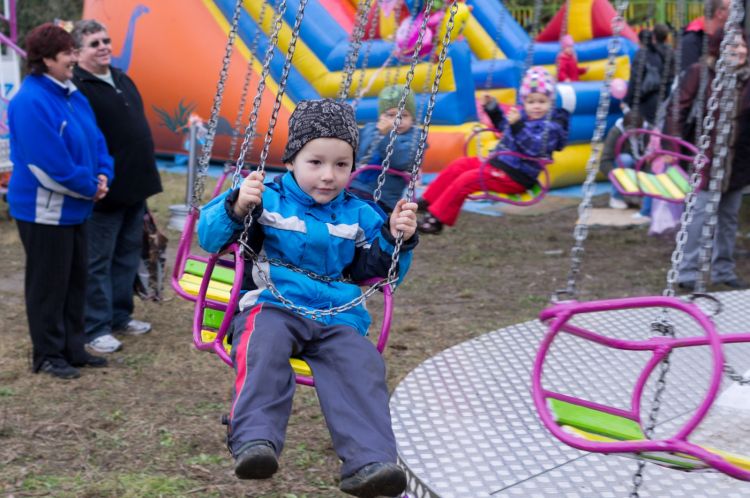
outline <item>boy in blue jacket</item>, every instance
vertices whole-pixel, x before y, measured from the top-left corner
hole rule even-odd
[[[398,110],[403,88],[396,86],[383,88],[378,97],[378,106],[379,118],[377,123],[369,123],[361,130],[358,154],[360,163],[364,166],[373,165],[381,166],[386,156],[386,149],[390,140],[390,135]],[[419,130],[414,124],[416,113],[416,105],[413,93],[409,93],[395,139],[389,169],[396,171],[409,173],[415,160]],[[386,212],[391,212],[402,196],[408,182],[404,177],[387,173],[379,204]],[[358,173],[347,189],[364,199],[372,199],[380,171],[371,170]]]
[[[253,219],[248,239],[261,260],[263,268],[283,296],[306,309],[326,309],[344,304],[360,295],[360,288],[354,282],[387,275],[398,230],[405,234],[399,262],[400,279],[406,274],[416,241],[416,203],[400,200],[388,220],[377,207],[344,191],[354,163],[359,135],[352,108],[332,99],[300,102],[289,120],[289,140],[282,158],[289,172],[264,185],[261,173],[252,172],[240,187],[214,199],[201,210],[199,237],[201,247],[213,253],[237,239],[244,229],[243,221],[249,212]],[[235,474],[241,479],[269,479],[278,469],[277,457],[282,451],[296,381],[288,360],[294,356],[305,360],[313,371],[317,393],[338,456],[342,461],[340,490],[361,497],[399,495],[406,487],[405,473],[396,465],[396,446],[390,420],[384,362],[374,345],[365,336],[371,320],[363,304],[334,315],[312,319],[285,307],[273,295],[249,264],[245,280],[251,284],[239,303],[239,313],[235,319],[231,353],[237,370],[229,421],[229,447],[235,459]]]

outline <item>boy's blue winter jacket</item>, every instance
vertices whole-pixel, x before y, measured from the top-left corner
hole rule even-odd
[[[345,192],[326,204],[319,204],[299,187],[291,173],[287,172],[275,181],[267,182],[262,204],[253,211],[253,222],[249,239],[260,256],[279,260],[322,276],[338,279],[344,277],[358,283],[374,277],[386,277],[390,267],[394,241],[383,213],[372,204]],[[338,281],[327,283],[286,268],[265,262],[261,263],[282,295],[296,304],[308,308],[326,309],[346,303],[361,295],[361,289],[354,283]],[[238,238],[243,228],[242,222],[233,215],[232,206],[237,194],[237,189],[217,197],[202,208],[198,228],[200,245],[207,251],[215,253]],[[261,302],[280,304],[253,270],[254,265],[247,263],[244,286],[248,291],[239,302],[241,311]],[[364,306],[360,305],[351,310],[319,319],[324,323],[350,325],[365,336],[371,320]],[[399,262],[399,276],[402,280],[411,263],[411,249],[417,245],[417,234],[403,245]]]
[[[45,75],[30,75],[25,80],[19,91],[9,104],[8,117],[10,132],[11,160],[14,166],[9,186],[8,197],[11,215],[21,221],[53,225],[73,225],[82,223],[88,218],[93,206],[92,199],[97,189],[97,175],[105,174],[111,182],[113,175],[113,162],[107,151],[105,139],[97,126],[94,114],[86,98],[70,83],[67,87]]]
[[[360,139],[357,157],[358,162],[366,161],[362,165],[382,165],[386,155],[386,149],[390,139],[390,133],[383,135],[377,130],[376,123],[368,123],[360,132]],[[389,166],[394,170],[410,172],[416,155],[417,135],[420,131],[417,127],[413,126],[405,133],[396,135],[394,143],[394,149]],[[401,176],[387,175],[382,189],[381,202],[392,210],[403,195],[407,182]],[[352,182],[349,188],[366,193],[372,194],[376,188],[379,171],[366,171],[359,174]]]

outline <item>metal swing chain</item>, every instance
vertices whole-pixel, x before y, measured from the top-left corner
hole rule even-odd
[[[379,24],[379,15],[376,13],[369,28],[368,35],[369,43],[366,44],[362,59],[361,69],[358,73],[358,78],[354,88],[354,98],[351,104],[355,112],[363,96],[360,93],[364,84],[364,79],[368,68],[370,55],[373,45],[374,45],[372,41],[375,37]],[[377,2],[379,0],[373,0]]]
[[[286,10],[286,0],[280,0],[277,13],[274,18],[272,30],[264,56],[261,73],[258,82],[252,108],[238,157],[235,166],[235,170],[232,182],[232,188],[237,188],[242,179],[241,172],[244,166],[245,158],[252,146],[253,141],[256,135],[258,117],[263,93],[265,89],[266,81],[270,72],[270,66],[278,40],[280,31],[283,23],[283,16]]]
[[[498,10],[498,22],[496,27],[497,31],[494,41],[495,45],[493,47],[490,57],[490,61],[484,85],[484,89],[489,89],[492,87],[494,70],[496,65],[496,60],[499,54],[499,39],[504,23],[504,19],[505,15],[502,0],[498,1],[502,4]]]
[[[613,34],[608,43],[608,58],[605,71],[605,77],[600,92],[596,115],[596,124],[591,143],[591,152],[586,167],[587,174],[583,186],[583,198],[578,208],[579,218],[574,229],[575,244],[571,249],[571,264],[567,278],[567,287],[563,290],[558,290],[552,297],[553,301],[559,300],[560,296],[567,294],[573,299],[577,296],[577,279],[581,269],[584,251],[584,243],[588,235],[588,220],[595,188],[595,179],[599,169],[599,159],[602,148],[610,97],[610,86],[616,67],[616,59],[621,47],[620,33],[625,24],[624,13],[628,6],[628,0],[618,0],[616,4],[616,12],[611,21]]]
[[[534,49],[534,38],[537,34],[539,28],[541,11],[543,6],[543,0],[534,0],[534,5],[532,15],[532,20],[530,32],[530,40],[524,64],[524,72],[533,65]]]
[[[727,24],[728,29],[721,44],[720,56],[716,64],[716,74],[711,84],[711,91],[707,106],[707,113],[703,120],[703,131],[699,141],[699,152],[693,160],[694,171],[690,178],[691,189],[686,199],[686,207],[681,218],[681,226],[677,236],[677,243],[672,258],[672,267],[668,273],[667,286],[662,295],[674,297],[674,285],[678,273],[677,268],[684,255],[684,246],[687,239],[687,225],[692,222],[697,196],[696,192],[701,180],[701,173],[707,162],[706,152],[710,146],[711,133],[715,127],[720,128],[717,138],[718,154],[713,157],[712,168],[719,168],[718,172],[712,171],[712,183],[718,177],[723,176],[723,161],[728,151],[727,139],[731,134],[731,121],[726,117],[732,113],[733,92],[736,88],[736,75],[733,70],[728,71],[727,52],[732,58],[736,54],[734,47],[727,42],[736,32],[737,27],[744,14],[744,10],[739,1],[733,0]],[[648,423],[643,433],[651,440],[657,423],[657,417],[661,407],[661,399],[666,387],[666,377],[669,371],[671,354],[667,354],[661,362],[659,375],[651,406]],[[639,489],[643,482],[643,473],[646,463],[640,459],[632,479],[633,487],[629,498],[639,498]],[[669,320],[668,315],[665,311],[661,320],[652,324],[652,328],[663,335],[675,337],[674,327]],[[721,193],[712,191],[712,197],[707,205],[715,201],[717,205]],[[727,367],[735,374],[731,366],[725,363],[723,370],[729,374]],[[725,77],[729,83],[728,88],[724,87]],[[719,109],[718,121],[713,117]],[[717,188],[717,182],[712,187]],[[710,217],[707,225],[711,224]]]
[[[359,55],[360,49],[364,35],[367,22],[371,9],[374,0],[360,0],[357,9],[358,15],[352,33],[352,38],[342,71],[343,73],[337,98],[343,102],[348,96],[352,82],[353,74]]]
[[[422,48],[424,36],[427,29],[428,19],[428,14],[431,10],[433,5],[433,0],[426,0],[424,7],[424,14],[419,30],[418,37],[414,46],[409,69],[406,76],[404,86],[398,106],[398,111],[393,123],[392,129],[389,133],[389,142],[386,148],[385,156],[381,164],[381,171],[377,179],[376,189],[373,192],[373,198],[376,202],[381,198],[387,172],[390,167],[391,160],[394,150],[397,130],[401,123],[402,119],[403,111],[406,105],[406,101],[411,91],[411,84],[413,80],[415,69],[419,60],[419,54]]]
[[[371,286],[356,298],[344,304],[326,309],[310,309],[297,305],[282,295],[279,290],[275,287],[266,271],[256,262],[256,268],[260,277],[274,297],[287,308],[311,319],[318,319],[324,316],[330,316],[353,309],[363,303],[373,294],[386,285],[394,285],[397,280],[397,271],[401,247],[403,243],[403,233],[398,233],[392,257],[392,263],[387,278]],[[448,25],[444,46],[441,52],[441,63],[438,67],[438,72],[442,75],[442,64],[445,60],[450,33],[453,27],[453,19],[457,10],[456,0],[452,0],[451,15]],[[409,186],[409,195],[413,195],[413,191],[416,180],[417,162],[412,172],[411,180]],[[429,119],[434,103],[434,96],[439,80],[433,87],[435,91],[426,118],[426,126],[429,127]],[[247,243],[247,229],[244,234],[245,238],[243,248],[250,249]],[[420,148],[423,154],[424,145]],[[268,261],[274,264],[276,262]]]
[[[239,26],[239,21],[242,10],[243,0],[237,0],[236,2],[221,68],[216,92],[214,98],[207,127],[207,131],[196,173],[196,178],[193,190],[191,202],[191,209],[197,209],[202,204],[202,200],[205,187],[205,181],[218,124],[219,114],[222,103],[225,86],[228,75],[235,40]]]
[[[253,62],[256,58],[255,54],[257,50],[265,18],[267,5],[263,3],[257,24],[257,28],[250,46],[249,51],[250,56],[247,65],[246,73],[241,93],[237,116],[231,137],[229,153],[229,159],[225,164],[225,170],[228,171],[235,169],[232,163],[236,150],[238,139],[242,125],[247,99],[249,87],[253,72]]]
[[[675,38],[674,63],[674,77],[670,99],[672,101],[671,108],[671,120],[672,128],[669,132],[673,133],[678,124],[679,118],[679,88],[681,80],[683,48],[682,47],[682,30],[684,25],[685,9],[685,0],[677,0],[676,13],[678,21]]]

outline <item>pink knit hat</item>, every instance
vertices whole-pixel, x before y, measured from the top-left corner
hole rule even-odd
[[[569,34],[566,34],[561,38],[560,43],[562,49],[575,46],[574,45],[574,41],[573,37]]]
[[[544,68],[540,66],[536,66],[528,69],[522,81],[520,89],[520,95],[522,100],[532,93],[540,93],[552,98],[555,92],[555,86],[552,78],[549,72]]]

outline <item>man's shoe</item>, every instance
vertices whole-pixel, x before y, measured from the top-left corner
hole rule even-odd
[[[696,281],[686,281],[682,282],[678,282],[678,288],[682,290],[691,292],[695,290],[696,285]]]
[[[73,379],[81,377],[80,371],[69,364],[65,360],[57,359],[48,359],[43,361],[38,371],[48,374],[61,379]]]
[[[380,496],[386,496],[391,497],[401,495],[406,488],[407,483],[406,476],[403,470],[394,463],[386,463],[379,462],[366,465],[350,476],[343,479],[340,484],[340,490],[348,494],[363,498],[374,498]]]
[[[247,443],[238,449],[235,461],[235,475],[240,479],[266,479],[271,477],[278,469],[278,463],[274,447],[270,441],[262,440],[255,440]]]
[[[122,343],[109,333],[96,338],[86,345],[94,352],[103,354],[114,353],[122,348]]]
[[[72,364],[75,367],[85,367],[100,368],[107,367],[108,363],[107,359],[99,356],[92,355],[87,352],[84,352],[84,359],[80,362],[76,362]]]
[[[723,285],[735,290],[747,289],[750,285],[746,282],[739,278],[735,278],[727,281],[719,282]]]
[[[128,335],[133,336],[142,335],[147,333],[152,330],[152,325],[150,323],[134,319],[131,319],[124,328],[113,330],[114,333],[122,335]]]

